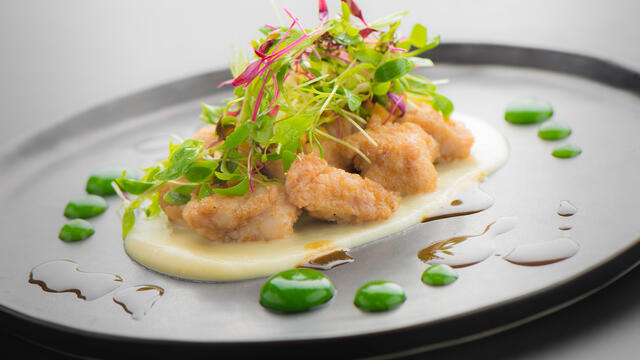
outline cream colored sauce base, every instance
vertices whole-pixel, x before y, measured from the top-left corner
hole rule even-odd
[[[452,163],[438,165],[438,185],[436,191],[426,194],[407,196],[402,199],[402,203],[391,217],[385,220],[354,225],[340,224],[319,221],[308,217],[302,217],[296,224],[292,235],[282,239],[265,242],[230,244],[217,244],[204,239],[190,229],[171,225],[163,214],[152,218],[139,218],[123,244],[129,256],[141,264],[158,272],[185,279],[205,281],[230,281],[269,276],[280,271],[295,267],[307,260],[337,249],[349,249],[381,238],[405,229],[420,222],[425,217],[452,201],[470,185],[479,181],[487,174],[494,172],[507,160],[508,146],[502,135],[487,123],[476,118],[460,114],[453,114],[455,119],[464,123],[474,135],[475,141],[469,158]]]

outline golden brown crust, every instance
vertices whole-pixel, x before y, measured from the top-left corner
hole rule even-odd
[[[365,221],[379,220],[388,218],[399,205],[401,200],[400,196],[387,190],[376,182],[328,165],[326,161],[314,154],[301,154],[293,163],[287,175],[285,186],[289,198],[295,205],[308,211],[311,216],[322,219],[342,223],[359,223]]]
[[[405,195],[420,193],[427,193],[435,190],[437,185],[437,172],[432,162],[439,157],[438,143],[418,126],[412,123],[387,123],[387,124],[367,128],[366,133],[373,139],[377,145],[375,145],[360,133],[349,136],[345,140],[357,147],[368,157],[371,163],[358,156],[354,161],[355,167],[360,170],[362,175],[379,183],[389,190]]]

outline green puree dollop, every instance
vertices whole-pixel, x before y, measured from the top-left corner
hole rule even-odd
[[[429,266],[423,273],[422,278],[423,282],[429,285],[436,286],[440,286],[447,285],[457,280],[458,275],[449,265],[443,264],[437,264]]]
[[[541,99],[533,97],[524,97],[526,98],[521,98],[514,101],[509,104],[505,112],[505,120],[510,123],[515,124],[522,125],[538,123],[545,121],[553,115],[553,109],[550,103]]]
[[[104,212],[108,206],[104,198],[96,195],[87,195],[80,198],[77,198],[69,202],[66,207],[64,212],[64,216],[70,219],[80,218],[84,219],[96,216]]]
[[[59,234],[59,239],[65,242],[74,242],[84,240],[88,238],[93,235],[95,231],[92,225],[88,221],[81,219],[73,219],[66,223],[62,228]]]
[[[286,270],[274,275],[263,284],[260,295],[260,303],[267,308],[283,312],[299,312],[311,309],[328,302],[335,295],[335,287],[328,277],[317,271],[310,269],[301,268]]]
[[[355,296],[354,303],[360,309],[371,312],[386,311],[397,307],[403,303],[406,299],[405,292],[401,286],[392,282],[379,280],[370,282],[362,286],[357,292]]]

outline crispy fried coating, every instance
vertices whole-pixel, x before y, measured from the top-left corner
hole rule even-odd
[[[282,238],[293,233],[293,225],[302,211],[288,201],[283,184],[270,183],[264,186],[256,186],[253,192],[248,192],[242,196],[226,196],[214,194],[199,201],[195,191],[191,199],[184,207],[182,215],[187,225],[202,236],[214,242],[238,242],[267,241]]]
[[[407,110],[405,115],[397,119],[398,122],[410,122],[418,125],[439,143],[441,160],[447,161],[451,161],[468,157],[474,141],[472,134],[464,125],[449,118],[445,118],[430,105],[420,101],[413,101],[409,100],[407,103]]]
[[[192,138],[198,140],[202,141],[205,147],[205,148],[209,148],[218,140],[218,136],[216,134],[216,129],[215,125],[206,125],[198,130],[193,136]]]
[[[287,174],[285,186],[289,198],[293,204],[307,210],[311,216],[330,221],[335,221],[339,223],[359,223],[365,221],[379,220],[388,218],[400,204],[401,196],[387,190],[381,185],[369,179],[363,178],[357,174],[348,173],[344,170],[329,166],[325,160],[314,154],[301,154],[293,163]]]
[[[384,125],[367,128],[366,133],[377,143],[377,146],[360,133],[349,136],[345,140],[357,147],[370,159],[371,163],[358,156],[354,160],[355,167],[360,170],[362,175],[379,183],[389,190],[405,195],[420,193],[426,193],[434,191],[437,185],[437,172],[432,162],[439,157],[438,143],[417,125],[412,123],[388,123]]]

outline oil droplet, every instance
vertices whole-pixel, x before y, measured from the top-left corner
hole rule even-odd
[[[306,261],[299,265],[299,267],[309,268],[323,270],[328,270],[343,264],[350,263],[354,261],[353,257],[348,254],[348,249],[339,249],[334,251],[317,256]]]
[[[392,282],[379,280],[370,282],[362,286],[357,292],[354,299],[354,304],[362,310],[370,312],[377,312],[390,310],[399,306],[406,300],[406,294],[401,286]]]
[[[520,245],[515,248],[508,254],[503,257],[507,261],[520,265],[533,266],[544,265],[560,261],[569,258],[576,254],[579,249],[578,243],[569,238],[563,237],[550,241]]]
[[[510,123],[520,125],[532,124],[542,122],[550,118],[553,114],[553,108],[549,102],[535,97],[525,97],[512,101],[507,107],[505,114],[505,120]]]
[[[449,266],[445,264],[435,264],[428,267],[423,273],[421,278],[423,282],[429,285],[434,286],[442,286],[447,285],[457,280],[458,274]]]
[[[261,288],[260,299],[261,305],[267,308],[283,312],[296,312],[305,311],[319,306],[329,301],[335,295],[335,287],[328,277],[316,270],[301,268],[282,271],[274,275],[265,282]]]
[[[56,260],[50,262],[44,263],[33,268],[29,277],[29,283],[39,285],[44,291],[56,293],[70,292],[75,293],[78,298],[90,301],[105,295],[119,287],[122,282],[122,278],[114,274],[84,272],[78,269],[78,264],[70,260]]]
[[[572,225],[562,225],[558,227],[559,230],[564,231],[571,230],[573,228]]]
[[[562,200],[564,201],[561,201],[558,208],[557,213],[560,216],[567,217],[575,215],[577,213],[577,209],[573,204],[566,200]]]
[[[501,217],[493,223],[488,225],[484,231],[480,234],[467,236],[459,236],[433,243],[418,252],[418,258],[425,262],[446,264],[452,267],[462,267],[472,265],[483,261],[492,255],[495,250],[495,246],[494,241],[497,236],[507,232],[515,228],[517,221],[517,217]]]
[[[126,312],[130,314],[133,319],[138,320],[145,316],[158,299],[164,295],[164,289],[154,285],[138,285],[119,290],[113,297],[114,302],[121,306]]]
[[[475,184],[461,194],[459,198],[454,200],[447,207],[446,205],[429,216],[424,218],[421,222],[427,222],[445,218],[468,215],[480,212],[486,210],[494,204],[494,199],[480,188],[478,184]]]

